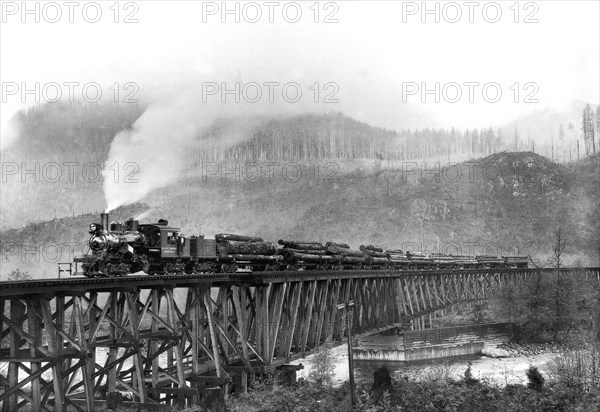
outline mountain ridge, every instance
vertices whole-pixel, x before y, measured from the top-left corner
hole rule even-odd
[[[220,231],[260,236],[270,241],[287,238],[311,241],[342,241],[356,247],[362,244],[379,244],[385,247],[462,254],[531,255],[539,265],[546,264],[553,242],[553,230],[560,226],[570,234],[567,264],[597,265],[600,254],[600,210],[599,155],[565,166],[530,152],[503,152],[457,164],[465,173],[458,179],[440,164],[437,174],[431,171],[436,169],[428,164],[423,175],[405,164],[387,168],[385,162],[370,169],[345,167],[333,182],[311,177],[293,183],[281,180],[246,183],[213,179],[202,183],[201,176],[189,176],[172,186],[157,191],[143,203],[120,208],[111,214],[111,221],[144,214],[146,222],[166,218],[187,235],[203,234],[210,238]],[[87,237],[87,225],[99,219],[94,213],[30,224],[24,228],[1,231],[2,251],[10,251],[9,244],[36,245],[75,243],[83,248]],[[15,268],[28,269],[36,273],[56,273],[49,263],[30,264],[16,261],[14,252],[3,261],[3,274]]]

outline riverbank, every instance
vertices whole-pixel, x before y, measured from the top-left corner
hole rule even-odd
[[[465,356],[446,359],[435,359],[417,362],[354,361],[356,382],[365,382],[371,380],[374,370],[385,365],[394,379],[406,379],[420,381],[427,379],[460,379],[470,363],[473,377],[488,382],[493,385],[504,386],[512,384],[522,384],[527,381],[526,374],[527,369],[531,366],[537,367],[544,377],[548,376],[549,363],[559,355],[559,350],[553,345],[518,345],[513,344],[498,346],[510,352],[511,356],[506,358],[494,358],[478,355]],[[333,384],[337,387],[349,380],[347,344],[331,348],[331,354],[334,358]],[[313,364],[314,354],[309,357],[297,360],[292,364],[302,364],[305,368],[299,371],[297,377],[306,379],[309,375]]]
[[[378,370],[377,379],[381,386],[374,388],[374,376],[358,381],[356,391],[356,406],[352,406],[348,382],[332,387],[324,386],[315,382],[301,380],[293,387],[265,384],[257,384],[250,393],[235,395],[228,400],[227,404],[229,412],[265,412],[278,411],[311,412],[348,412],[353,411],[386,412],[398,410],[406,412],[466,411],[491,412],[557,411],[566,412],[595,412],[600,410],[600,385],[581,382],[574,384],[563,379],[566,375],[547,379],[539,378],[535,369],[530,371],[531,380],[524,384],[497,385],[486,379],[478,379],[472,365],[471,372],[455,378],[441,374],[420,374],[418,380],[385,378],[386,372],[382,369]],[[543,361],[543,356],[553,356],[544,353],[538,360]]]

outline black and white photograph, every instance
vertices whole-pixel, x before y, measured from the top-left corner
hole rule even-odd
[[[202,1],[198,0],[0,0],[0,412],[151,411],[180,412],[526,412],[600,412],[600,0],[399,1],[395,0]]]

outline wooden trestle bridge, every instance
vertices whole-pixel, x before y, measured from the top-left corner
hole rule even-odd
[[[132,276],[113,279],[85,278],[0,282],[1,330],[0,363],[0,403],[4,412],[22,409],[37,411],[93,410],[102,408],[119,393],[131,394],[132,400],[122,403],[160,410],[165,404],[197,401],[205,388],[234,385],[236,390],[245,391],[249,376],[287,368],[290,361],[305,356],[325,341],[340,342],[346,335],[346,310],[337,305],[353,301],[352,328],[354,334],[367,334],[392,328],[423,328],[428,315],[458,303],[485,300],[494,287],[507,283],[525,282],[534,275],[549,273],[550,269],[487,269],[482,270],[410,271],[267,272],[250,274],[214,275]],[[562,269],[562,271],[599,278],[600,268]]]

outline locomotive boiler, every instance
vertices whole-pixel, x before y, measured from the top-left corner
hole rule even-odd
[[[89,252],[75,259],[76,273],[91,277],[115,277],[140,272],[151,274],[181,274],[235,273],[240,271],[333,270],[414,270],[496,268],[527,268],[529,258],[516,256],[503,257],[491,256],[459,256],[440,253],[426,254],[395,249],[385,250],[379,246],[362,245],[359,250],[352,250],[347,244],[330,242],[324,243],[281,240],[277,243],[265,242],[262,238],[230,234],[217,234],[214,239],[205,239],[203,235],[185,236],[179,227],[170,226],[167,220],[161,219],[154,223],[142,223],[132,218],[122,222],[114,221],[110,223],[108,214],[102,213],[99,223],[92,223],[89,227]]]

